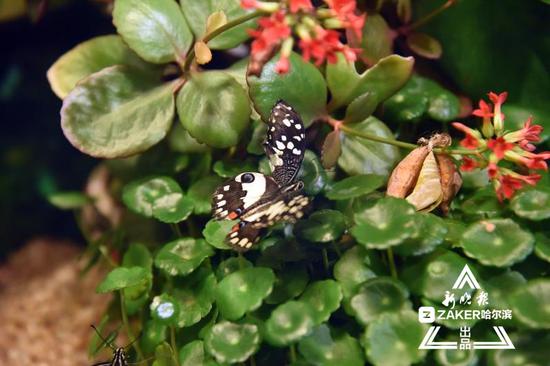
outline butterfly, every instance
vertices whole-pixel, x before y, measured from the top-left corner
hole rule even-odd
[[[213,194],[213,217],[218,220],[228,219],[238,221],[226,238],[227,243],[238,251],[244,251],[249,249],[259,240],[261,230],[280,222],[286,222],[293,223],[303,216],[310,199],[302,193],[303,182],[295,180],[303,161],[305,149],[305,129],[299,114],[286,102],[279,100],[272,109],[268,124],[267,137],[264,143],[264,150],[269,160],[272,172],[270,176],[255,172],[244,172],[220,185]]]

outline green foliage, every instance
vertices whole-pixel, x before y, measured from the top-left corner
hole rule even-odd
[[[548,179],[517,193],[509,204],[500,202],[484,177],[464,173],[464,184],[447,217],[434,213],[418,213],[406,200],[382,194],[392,169],[415,140],[461,115],[464,105],[456,93],[479,93],[475,85],[488,83],[490,72],[476,70],[478,57],[461,57],[472,45],[486,62],[492,58],[459,23],[466,21],[482,33],[496,31],[485,22],[477,24],[469,14],[463,19],[451,17],[444,30],[439,21],[454,11],[463,13],[472,1],[487,10],[478,0],[463,2],[426,25],[437,33],[437,39],[422,30],[391,29],[386,14],[396,2],[396,16],[407,24],[411,9],[410,1],[384,2],[384,14],[370,12],[364,27],[357,63],[348,62],[340,53],[335,61],[321,68],[291,52],[289,73],[277,74],[278,49],[257,75],[247,74],[248,56],[223,69],[223,55],[238,55],[238,51],[223,51],[243,44],[250,36],[246,29],[256,25],[255,14],[242,9],[238,0],[177,1],[171,0],[115,0],[113,18],[118,34],[98,37],[82,43],[59,58],[47,73],[52,89],[63,101],[61,124],[68,141],[87,155],[114,160],[106,164],[110,177],[103,196],[58,190],[47,197],[58,208],[80,210],[83,228],[103,234],[90,241],[89,251],[113,266],[96,290],[101,293],[116,292],[125,325],[142,334],[136,358],[154,357],[154,365],[220,365],[244,363],[310,365],[438,365],[513,364],[507,353],[441,350],[431,353],[417,349],[428,327],[418,321],[417,307],[430,306],[441,310],[443,297],[467,264],[489,295],[492,309],[513,309],[513,319],[503,321],[515,342],[550,344],[532,332],[548,330],[549,281],[545,278],[550,257]],[[249,252],[236,254],[225,240],[240,220],[211,220],[211,195],[223,181],[247,170],[271,173],[262,148],[270,109],[279,98],[290,104],[302,117],[306,127],[307,150],[297,178],[304,183],[304,193],[313,199],[311,211],[294,224],[279,224],[263,231],[261,240]],[[235,24],[207,42],[215,58],[207,67],[194,63],[194,42],[205,39],[210,14]],[[415,69],[416,59],[392,53],[405,45],[418,55],[433,59],[443,57],[442,68],[453,71],[454,86],[429,63]],[[512,78],[547,81],[540,73],[540,60],[530,53],[531,73]],[[450,338],[463,323],[452,320],[436,322],[444,327],[441,337]],[[485,334],[492,324],[490,320],[468,322],[476,336]],[[527,349],[517,349],[523,360],[541,364],[548,360]],[[526,112],[517,105],[506,116],[506,121]],[[102,217],[90,223],[87,210],[94,208]],[[545,108],[539,99],[531,103],[539,112]],[[409,144],[397,141],[396,136],[408,138]],[[528,86],[518,100],[527,100]],[[451,91],[441,85],[460,87]]]

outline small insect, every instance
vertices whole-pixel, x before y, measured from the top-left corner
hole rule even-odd
[[[264,149],[269,159],[272,175],[268,176],[257,172],[245,172],[224,183],[215,190],[213,197],[213,215],[215,219],[239,220],[228,235],[226,241],[234,248],[239,251],[249,250],[259,239],[261,230],[279,222],[288,222],[293,223],[304,215],[304,210],[311,200],[302,194],[303,182],[295,180],[304,158],[305,144],[305,129],[301,119],[297,112],[284,101],[279,100],[272,109],[268,124],[267,138],[264,144]]]
[[[93,364],[92,366],[128,366],[129,364],[127,360],[126,355],[125,349],[134,343],[137,339],[133,341],[125,347],[116,347],[107,339],[103,337],[94,325],[90,325],[95,331],[104,344],[108,345],[113,351],[113,357],[111,361],[106,361]]]

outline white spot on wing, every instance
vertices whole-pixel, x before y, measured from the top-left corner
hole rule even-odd
[[[217,207],[220,207],[226,205],[227,201],[226,203],[226,200],[222,200],[217,203]]]
[[[230,187],[231,186],[227,185],[223,187],[224,192],[225,191],[229,191]]]
[[[294,148],[294,144],[290,141],[289,143],[288,141],[287,147],[288,149],[292,149]]]
[[[301,154],[301,150],[300,150],[296,148],[294,148],[292,152],[294,153],[292,154],[299,155]]]
[[[277,148],[282,150],[285,149],[285,145],[281,142],[280,141],[276,141]]]

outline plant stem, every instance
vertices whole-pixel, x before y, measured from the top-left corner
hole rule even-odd
[[[329,275],[329,263],[327,249],[325,248],[322,249],[322,254],[323,264],[326,274]]]
[[[173,360],[176,366],[179,366],[179,358],[177,354],[176,334],[175,327],[173,326],[170,327],[171,344],[172,350],[172,354]]]
[[[178,224],[176,223],[171,223],[170,226],[172,229],[174,233],[178,238],[182,237],[182,233],[180,229]]]
[[[422,26],[428,22],[440,13],[448,8],[454,4],[457,0],[447,0],[444,4],[427,14],[413,23],[401,27],[397,29],[398,33],[402,34],[406,34],[413,30],[418,28]]]
[[[391,247],[387,249],[387,253],[388,259],[391,275],[394,279],[398,279],[397,271],[396,269],[393,251]]]
[[[208,34],[203,37],[202,42],[207,43],[212,39],[226,31],[245,22],[260,16],[265,13],[261,11],[255,11],[232,20]],[[184,67],[184,71],[188,71],[194,59],[195,55],[194,47],[188,53],[185,60]]]
[[[148,364],[139,346],[139,342],[135,342],[136,339],[133,333],[129,324],[128,318],[124,304],[124,297],[123,290],[119,290],[119,296],[121,311],[122,320],[129,340],[132,343],[135,350],[141,360],[145,361],[146,365]]]
[[[289,348],[290,348],[289,356],[290,358],[291,363],[295,363],[297,359],[296,352],[295,344],[291,344]]]

